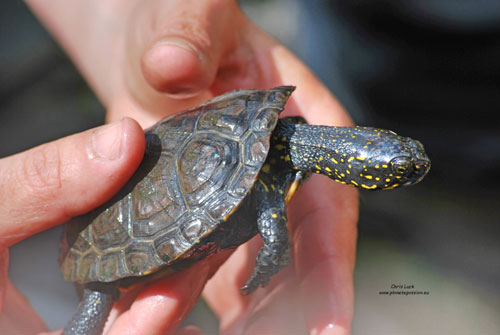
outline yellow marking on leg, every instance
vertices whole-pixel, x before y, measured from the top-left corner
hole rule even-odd
[[[266,192],[269,192],[269,189],[265,183],[259,178],[258,180],[259,182],[264,188]]]
[[[362,187],[366,189],[375,189],[377,188],[377,184],[376,186],[375,184],[370,186],[363,184],[361,184]]]

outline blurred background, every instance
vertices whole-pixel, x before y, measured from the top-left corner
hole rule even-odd
[[[429,176],[416,187],[388,192],[362,192],[357,266],[355,273],[356,305],[353,334],[500,334],[500,166],[500,0],[352,0],[348,1],[246,0],[239,2],[254,22],[290,48],[326,83],[359,124],[386,128],[423,141],[433,164]],[[104,110],[68,59],[21,1],[0,1],[0,157],[8,156],[41,143],[102,124],[104,120]],[[29,299],[51,329],[63,327],[75,309],[77,301],[72,285],[63,282],[57,266],[60,229],[54,229],[33,237],[11,248],[10,274],[15,284]],[[217,322],[201,302],[189,317],[188,324],[197,324],[209,334],[217,334]],[[414,285],[414,290],[427,291],[428,295],[402,296],[380,296],[379,291],[390,291],[393,284]]]

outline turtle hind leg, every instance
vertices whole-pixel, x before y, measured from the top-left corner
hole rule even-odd
[[[285,267],[290,264],[290,250],[287,226],[286,212],[283,204],[279,207],[268,208],[259,215],[258,222],[258,229],[264,241],[264,245],[259,252],[254,270],[251,277],[241,289],[245,295],[249,294],[256,290],[259,286],[265,287],[268,283],[271,277]]]
[[[114,302],[118,296],[118,290],[115,288],[104,287],[100,286],[96,288],[89,286],[85,286],[83,292],[82,297],[77,310],[72,317],[63,330],[62,335],[101,335]]]

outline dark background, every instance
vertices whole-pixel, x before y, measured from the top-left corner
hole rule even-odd
[[[423,142],[432,160],[431,173],[421,184],[411,188],[386,192],[362,192],[357,266],[355,275],[356,297],[354,334],[500,334],[500,288],[500,121],[500,2],[496,0],[398,0],[302,1],[296,0],[250,1],[239,1],[256,23],[284,43],[305,61],[332,90],[359,124],[388,128],[406,136],[417,138]],[[0,158],[42,143],[104,123],[104,110],[70,62],[21,1],[0,2]],[[75,309],[76,296],[71,285],[63,282],[57,267],[57,250],[60,231],[56,228],[33,237],[11,248],[10,276],[51,328],[61,328]],[[209,334],[216,333],[216,322],[201,304],[187,322],[199,324]],[[415,289],[430,292],[428,296],[381,296],[378,291],[389,290],[392,284],[414,285]]]

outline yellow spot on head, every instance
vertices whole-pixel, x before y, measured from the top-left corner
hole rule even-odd
[[[271,216],[271,217],[275,219],[279,217],[278,216],[276,213],[272,213]]]
[[[316,164],[316,166],[315,164],[316,169],[321,170],[321,167],[320,166]]]
[[[366,189],[376,189],[377,187],[377,185],[375,184],[370,186],[363,184],[361,184],[362,187]]]
[[[388,168],[388,165],[387,164],[383,164],[382,167],[384,168]]]
[[[332,170],[328,167],[327,167],[324,169],[328,172],[332,172]]]
[[[381,167],[379,165],[375,165],[375,169],[379,169]]]
[[[356,181],[352,180],[351,179],[351,183],[356,186],[360,186],[359,185]]]
[[[350,170],[346,170],[346,173],[349,174],[350,174]]]
[[[370,180],[374,178],[370,175],[365,175],[365,178]]]
[[[331,161],[335,163],[336,164],[338,164],[338,162],[335,158],[331,158]]]
[[[392,180],[390,178],[386,178],[385,180],[386,182],[390,182]]]
[[[366,159],[363,157],[359,156],[355,158],[360,161],[364,161]]]
[[[283,150],[284,146],[281,144],[276,144],[275,147],[277,150]]]

